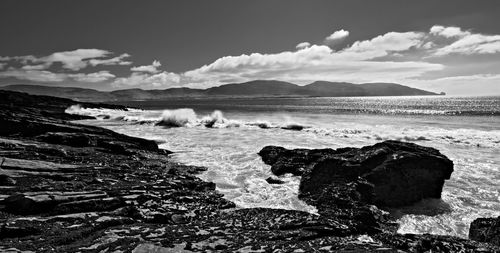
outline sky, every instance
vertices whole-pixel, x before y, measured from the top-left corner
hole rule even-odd
[[[53,0],[49,1],[1,0],[0,5],[0,85],[17,84],[30,84],[77,87],[107,90],[136,88],[149,89],[163,89],[175,87],[203,88],[262,79],[286,81],[302,85],[318,80],[359,83],[380,82],[394,82],[413,87],[455,95],[500,95],[500,1],[425,0],[415,1],[387,0],[345,1],[323,0],[213,0],[209,1],[181,0],[161,1],[95,0]]]

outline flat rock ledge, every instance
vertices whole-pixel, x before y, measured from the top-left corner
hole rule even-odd
[[[332,187],[319,196],[317,203],[323,203],[324,207],[319,215],[299,211],[262,208],[238,208],[216,191],[214,183],[201,181],[196,175],[207,168],[182,165],[172,161],[169,156],[170,152],[158,148],[155,142],[123,135],[101,128],[81,125],[68,121],[90,118],[65,114],[64,110],[78,102],[53,97],[33,96],[23,93],[0,91],[0,188],[0,252],[249,252],[428,252],[494,252],[500,249],[491,244],[444,236],[394,234],[394,226],[385,213],[374,205],[368,205],[354,193],[362,188],[362,182],[344,185],[342,191]],[[112,105],[80,104],[84,107],[108,108],[122,110],[127,108]]]

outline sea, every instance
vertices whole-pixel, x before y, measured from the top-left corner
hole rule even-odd
[[[443,187],[442,199],[428,199],[407,207],[389,210],[397,219],[400,225],[399,233],[435,234],[467,237],[470,223],[478,217],[495,217],[500,215],[500,97],[411,96],[407,97],[292,98],[180,98],[161,101],[128,101],[119,103],[131,108],[127,110],[91,109],[75,105],[67,109],[68,113],[96,116],[98,120],[86,120],[79,123],[103,127],[121,133],[157,141],[160,147],[175,152],[171,158],[180,163],[208,167],[207,171],[198,176],[204,180],[215,182],[219,191],[239,208],[264,207],[299,210],[315,213],[316,209],[297,199],[300,178],[289,175],[283,177],[285,184],[277,185],[269,184],[264,180],[272,175],[269,166],[264,164],[257,154],[265,145],[276,145],[288,148],[327,148],[360,147],[387,140],[401,140],[435,148],[454,162],[454,171]]]

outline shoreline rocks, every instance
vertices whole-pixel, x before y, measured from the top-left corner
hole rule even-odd
[[[494,244],[500,246],[500,216],[496,218],[479,218],[473,221],[471,224],[469,232],[469,238],[472,240]]]
[[[445,180],[449,179],[453,170],[453,162],[435,149],[398,141],[385,141],[371,146],[363,147],[359,149],[352,148],[307,150],[303,149],[287,150],[280,147],[269,146],[262,149],[259,153],[266,164],[271,165],[272,172],[277,176],[287,173],[301,176],[301,180],[299,192],[300,195],[317,195],[326,187],[331,184],[356,183],[364,189],[358,191],[361,197],[381,207],[393,207],[409,205],[426,198],[440,198],[443,185]]]
[[[459,243],[452,237],[442,237],[431,235],[399,235],[395,233],[398,226],[390,215],[382,209],[407,206],[428,198],[439,199],[445,180],[449,179],[453,170],[453,162],[435,149],[398,141],[385,141],[374,145],[357,148],[324,149],[295,149],[291,150],[275,146],[266,146],[258,153],[265,164],[271,165],[271,171],[277,176],[290,173],[301,178],[299,189],[299,198],[310,205],[315,206],[321,216],[346,224],[358,234],[367,234],[380,239],[393,241],[397,244],[415,240],[413,246],[405,246],[406,250],[422,252],[431,249],[439,251],[474,251],[463,244],[464,239]],[[500,238],[500,218],[478,219],[471,224],[470,239],[498,245]],[[450,247],[438,246],[445,241]]]
[[[82,125],[67,121],[88,118],[63,113],[65,109],[77,103],[70,100],[44,96],[33,96],[23,93],[0,91],[0,182],[5,185],[0,186],[0,251],[69,252],[142,252],[154,250],[166,252],[196,251],[201,252],[274,252],[349,251],[353,252],[438,251],[458,251],[471,252],[477,249],[492,253],[500,248],[489,244],[456,238],[427,235],[399,235],[394,233],[394,225],[389,219],[387,213],[373,205],[368,205],[359,192],[370,191],[370,181],[358,181],[325,188],[308,202],[318,206],[319,215],[299,211],[264,208],[240,208],[217,192],[215,183],[201,181],[196,175],[207,168],[183,165],[172,161],[168,151],[160,150],[154,141],[126,136],[101,128]],[[82,104],[83,107],[106,108],[126,110],[123,106]],[[302,175],[306,170],[295,170]],[[303,161],[295,159],[297,165]]]

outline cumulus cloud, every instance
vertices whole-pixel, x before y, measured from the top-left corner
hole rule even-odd
[[[130,76],[126,77],[122,77],[115,79],[112,85],[113,87],[120,88],[138,87],[145,88],[167,88],[179,85],[181,79],[181,75],[175,73],[163,71],[163,72],[154,74],[146,72],[133,72]]]
[[[411,76],[418,76],[426,72],[444,69],[441,64],[416,61],[374,61],[375,58],[385,56],[393,52],[401,52],[420,45],[426,34],[419,32],[410,32],[404,33],[390,32],[368,40],[357,41],[350,46],[337,52],[325,45],[311,45],[292,52],[288,51],[274,54],[263,54],[257,53],[222,57],[212,63],[183,74],[193,82],[202,81],[210,85],[225,79],[245,81],[255,79],[278,79],[299,82],[307,82],[317,80],[343,81],[360,82],[379,81]]]
[[[248,55],[232,56],[223,57],[210,64],[183,74],[192,82],[204,82],[208,85],[214,85],[220,80],[227,79],[245,81],[256,79],[275,79],[306,83],[311,81],[320,80],[362,82],[379,81],[383,80],[388,81],[411,76],[418,76],[429,71],[441,70],[443,66],[439,64],[423,62],[409,61],[405,62],[387,61],[382,62],[371,60],[375,57],[386,55],[388,50],[402,50],[418,43],[408,43],[404,46],[399,45],[393,48],[388,46],[395,42],[391,39],[376,39],[360,43],[356,43],[351,47],[341,51],[333,51],[329,46],[315,45],[293,52],[285,52],[274,54],[264,54],[256,53]],[[387,37],[394,38],[393,34]]]
[[[311,46],[311,43],[307,42],[302,42],[296,45],[296,49],[303,49],[308,47]]]
[[[61,82],[69,80],[74,80],[80,82],[87,82],[92,83],[105,81],[116,77],[108,71],[101,71],[93,73],[78,73],[74,74],[64,73],[56,73],[49,71],[45,70],[33,69],[7,69],[9,70],[0,73],[0,78],[5,77],[12,77],[17,79],[38,82],[48,83]]]
[[[75,71],[85,68],[89,65],[93,66],[102,65],[130,65],[132,62],[124,61],[123,59],[131,56],[129,54],[125,54],[112,58],[106,58],[113,53],[109,51],[100,49],[78,49],[71,51],[56,52],[46,56],[38,57],[32,55],[20,56],[0,56],[0,61],[7,61],[18,62],[24,65],[25,69],[48,69],[55,63],[60,63],[64,69]],[[27,64],[30,67],[26,67]]]
[[[100,72],[88,73],[69,74],[68,77],[72,78],[77,81],[82,82],[88,82],[93,83],[107,81],[107,80],[115,78],[116,76],[108,71],[98,71]]]
[[[25,65],[21,67],[21,69],[26,70],[42,70],[47,68],[48,67],[44,64],[39,64],[37,65]]]
[[[158,69],[161,65],[162,64],[158,61],[156,60],[155,59],[151,65],[146,65],[134,67],[131,68],[131,71],[138,72],[139,72],[158,73],[159,71]]]
[[[125,53],[113,58],[105,59],[90,59],[88,62],[89,64],[93,66],[102,65],[130,65],[133,63],[129,61],[125,61],[124,59],[130,57],[130,55],[126,53]]]
[[[7,71],[1,72],[0,73],[0,77],[11,77],[16,78],[22,80],[26,80],[38,82],[59,82],[64,81],[67,77],[67,75],[65,74],[54,73],[49,71],[43,70],[22,70],[8,69]]]
[[[255,53],[230,56],[225,56],[203,66],[180,73],[167,72],[159,69],[162,65],[157,59],[149,65],[133,66],[128,75],[117,77],[105,69],[92,73],[76,73],[70,71],[77,71],[89,66],[104,68],[109,65],[130,65],[129,54],[113,55],[111,51],[96,49],[78,49],[73,51],[57,52],[47,56],[39,57],[30,55],[22,56],[0,56],[0,77],[8,77],[41,82],[57,82],[72,80],[83,83],[105,82],[116,88],[167,88],[177,86],[184,86],[204,88],[231,82],[242,82],[259,79],[271,79],[287,81],[299,84],[304,84],[318,80],[351,82],[355,83],[368,82],[396,82],[422,88],[435,87],[430,90],[450,92],[453,86],[465,87],[463,83],[487,87],[498,81],[497,71],[489,75],[476,75],[431,79],[432,76],[445,76],[449,73],[457,73],[456,66],[462,64],[455,61],[451,67],[449,55],[460,54],[460,60],[469,64],[480,58],[475,55],[494,54],[500,53],[500,35],[490,35],[478,33],[458,27],[448,27],[436,25],[425,31],[391,32],[363,40],[356,41],[337,51],[333,46],[349,35],[348,31],[342,30],[336,31],[326,38],[323,45],[317,45],[306,42],[298,43],[295,50],[272,53]],[[49,68],[55,63],[60,63],[63,69],[58,73],[50,72],[55,68]]]
[[[470,35],[470,32],[464,31],[459,27],[446,27],[438,25],[436,25],[430,28],[430,34],[443,36],[448,38],[457,37],[461,37],[465,36]]]
[[[330,44],[328,45],[334,44],[341,41],[346,38],[349,34],[349,31],[347,31],[342,29],[337,31],[336,31],[327,37],[325,39],[325,44]]]
[[[443,46],[435,51],[434,56],[443,56],[453,54],[461,54],[465,55],[478,54],[492,54],[500,52],[500,35],[488,35],[477,33],[473,33],[469,31],[464,31],[458,27],[453,27],[433,26],[430,30],[430,34],[454,39],[451,43]]]
[[[257,79],[276,79],[298,83],[306,83],[316,80],[358,82],[374,82],[379,81],[404,83],[410,80],[417,80],[428,73],[446,70],[446,61],[441,61],[435,57],[439,55],[444,56],[451,53],[472,54],[500,53],[498,35],[486,35],[469,32],[457,27],[434,26],[430,31],[389,32],[366,40],[357,41],[343,49],[336,51],[325,45],[312,45],[308,43],[301,43],[297,45],[297,51],[288,51],[271,54],[256,53],[222,57],[209,64],[183,73],[182,80],[198,87],[205,87],[223,84],[222,80],[231,80],[231,82],[242,82]],[[348,35],[347,31],[340,30],[330,35],[329,39],[341,39]],[[435,56],[432,62],[426,61],[428,56]],[[435,83],[444,83],[444,79]],[[483,81],[487,79],[477,79]]]
[[[23,64],[27,64],[28,62],[32,62],[36,60],[37,59],[35,56],[31,55],[28,55],[24,56],[0,56],[0,61],[18,61]]]
[[[378,36],[369,40],[359,41],[354,42],[350,47],[342,51],[342,54],[351,59],[365,60],[385,56],[392,52],[400,52],[408,50],[421,44],[425,36],[425,34],[421,32],[406,32],[402,33],[398,32],[390,32],[383,35]]]
[[[106,50],[96,49],[79,49],[71,51],[57,52],[45,57],[38,59],[38,61],[44,62],[50,65],[56,62],[62,63],[63,68],[76,71],[84,68],[88,66],[88,61],[84,61],[87,59],[98,58],[107,56],[110,52]]]

